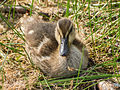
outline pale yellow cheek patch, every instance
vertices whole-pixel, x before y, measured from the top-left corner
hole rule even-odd
[[[35,31],[31,30],[27,33],[29,34],[33,34],[34,32]]]

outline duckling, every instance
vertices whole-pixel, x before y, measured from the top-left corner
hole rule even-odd
[[[79,68],[83,69],[87,68],[88,62],[88,53],[85,47],[84,46],[76,36],[76,31],[78,30],[75,30],[73,22],[69,19],[65,18],[60,19],[57,23],[49,22],[45,22],[41,20],[42,19],[37,16],[33,16],[31,17],[27,16],[22,19],[21,20],[21,28],[23,31],[25,35],[26,43],[26,49],[34,64],[39,67],[42,72],[47,75],[51,77],[68,77],[77,74]],[[81,68],[80,66],[81,64]]]

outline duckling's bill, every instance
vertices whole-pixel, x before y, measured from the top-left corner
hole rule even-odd
[[[59,51],[61,56],[66,56],[67,55],[69,50],[68,45],[68,39],[66,38],[62,38],[61,41],[60,47],[60,51]]]

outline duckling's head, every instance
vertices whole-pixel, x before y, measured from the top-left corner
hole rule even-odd
[[[67,56],[68,52],[69,54],[69,49],[72,43],[75,38],[75,32],[74,25],[71,20],[70,20],[66,18],[62,18],[64,19],[60,19],[57,23],[55,34],[55,37],[59,45],[58,50],[59,48],[59,54],[62,56]]]

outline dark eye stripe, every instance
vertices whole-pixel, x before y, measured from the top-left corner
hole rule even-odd
[[[67,38],[72,31],[73,29],[73,26],[72,26],[67,36]]]
[[[72,26],[69,33],[71,33],[73,29],[73,26]]]

